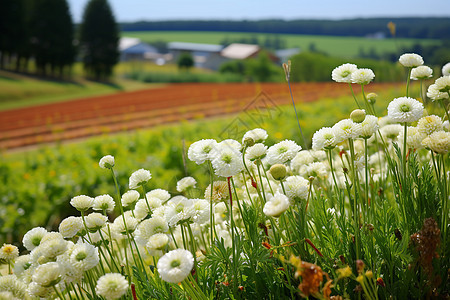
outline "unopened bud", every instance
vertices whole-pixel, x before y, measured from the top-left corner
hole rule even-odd
[[[367,99],[370,104],[374,104],[376,101],[376,99],[378,95],[375,93],[368,93],[366,97]]]
[[[366,114],[364,110],[359,109],[355,109],[350,115],[351,120],[356,123],[360,123],[364,121]]]
[[[255,141],[250,137],[248,137],[244,139],[244,144],[246,147],[250,147],[254,145],[255,143]]]
[[[272,176],[275,180],[281,180],[285,178],[287,173],[286,166],[282,164],[276,164],[272,166],[271,165],[270,172]]]

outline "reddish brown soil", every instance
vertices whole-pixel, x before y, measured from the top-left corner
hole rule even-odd
[[[96,97],[3,111],[0,112],[0,149],[9,149],[44,143],[59,141],[107,133],[150,127],[160,124],[182,120],[237,113],[253,103],[255,98],[262,97],[269,100],[265,104],[274,105],[287,104],[291,102],[287,84],[269,83],[259,84],[255,83],[235,84],[199,84],[174,84],[159,88],[129,92],[124,92],[112,95]],[[345,95],[352,96],[347,84],[328,83],[301,83],[292,85],[295,102],[303,102],[314,101],[324,97],[330,98]],[[370,88],[378,89],[393,86],[393,84],[385,84],[381,87],[374,84]]]

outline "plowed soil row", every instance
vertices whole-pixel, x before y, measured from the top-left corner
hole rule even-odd
[[[280,105],[290,103],[289,90],[287,84],[270,83],[259,84],[255,83],[231,84],[177,84],[165,86],[160,88],[120,93],[112,95],[93,97],[70,101],[10,110],[0,112],[0,148],[9,149],[44,143],[59,141],[107,133],[150,127],[161,124],[183,120],[237,113],[252,106],[261,98],[265,98],[264,105]],[[314,101],[325,97],[352,96],[348,85],[331,83],[299,83],[292,86],[295,101],[300,102]],[[382,88],[392,86],[394,84],[384,84]]]

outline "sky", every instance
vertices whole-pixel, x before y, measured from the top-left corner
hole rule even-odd
[[[118,22],[174,20],[187,20],[194,19],[213,20],[217,19],[226,20],[252,20],[273,18],[290,20],[295,19],[341,19],[375,17],[394,17],[417,16],[428,17],[433,16],[450,17],[450,0],[340,0],[246,0],[108,0]],[[78,24],[81,20],[84,8],[88,0],[68,0],[74,22]]]

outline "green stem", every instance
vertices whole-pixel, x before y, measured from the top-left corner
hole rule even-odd
[[[359,218],[358,203],[358,199],[357,182],[356,171],[354,163],[355,155],[353,140],[351,138],[347,141],[349,141],[349,145],[351,154],[351,160],[350,158],[351,163],[352,173],[352,183],[354,190],[354,212],[353,210],[354,218],[355,242],[356,248],[356,259],[358,260],[360,256],[359,233]]]
[[[208,161],[210,177],[210,236],[211,244],[210,242],[211,248],[214,244],[214,221],[213,202],[213,197],[214,179],[214,175],[212,165],[210,161]]]
[[[368,146],[367,139],[364,139],[365,155],[365,194],[366,208],[365,213],[367,213],[367,210],[370,210],[372,206],[373,205],[369,204],[369,185],[368,166]],[[368,216],[367,214],[366,218]]]
[[[447,117],[447,121],[448,120],[450,121],[449,113],[446,107],[445,106],[444,102],[443,102],[444,100],[443,99],[439,100],[439,101],[441,105],[444,110]]]
[[[350,88],[354,99],[356,104],[357,104],[358,108],[361,109],[361,107],[357,100],[356,96],[355,94],[351,83],[349,83]]]
[[[288,76],[287,81],[288,85],[292,102],[296,116],[296,118],[298,126],[302,139],[303,145],[303,149],[307,149],[306,139],[305,138],[302,131],[300,124],[299,119],[296,108],[294,100],[290,83],[290,80]]]
[[[408,68],[407,86],[406,87],[406,97],[409,97],[409,93],[410,79],[411,72],[412,68],[410,68],[412,67]]]
[[[442,227],[441,232],[443,232],[443,236],[444,242],[443,240],[443,245],[446,245],[447,234],[448,220],[448,197],[447,176],[445,167],[445,163],[444,154],[441,154],[442,166],[443,189],[443,193],[442,202],[443,200],[442,207],[443,212],[442,223]]]
[[[373,115],[375,115],[374,111],[372,111],[372,108],[369,103],[366,97],[364,90],[364,86],[362,83],[361,88],[361,90],[365,104],[369,113]]]

